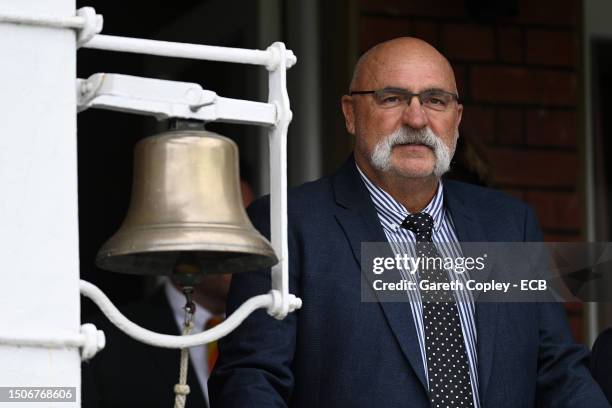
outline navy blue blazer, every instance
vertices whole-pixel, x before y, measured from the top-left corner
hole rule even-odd
[[[279,322],[261,310],[254,313],[235,331],[220,341],[220,356],[209,382],[210,407],[351,407],[429,407],[425,375],[409,303],[367,303],[361,301],[360,251],[362,242],[387,242],[371,199],[356,170],[354,161],[350,158],[336,175],[292,189],[289,194],[290,291],[303,299],[303,308]],[[483,407],[609,407],[608,403],[585,366],[586,348],[574,344],[561,304],[511,303],[478,303],[476,309],[478,366],[480,397]],[[542,237],[533,211],[526,205],[499,192],[452,181],[445,181],[445,204],[450,212],[460,241],[473,242],[540,241]],[[250,297],[270,290],[269,270],[233,275],[228,302],[228,314]],[[256,227],[269,237],[269,200],[263,199],[253,204],[248,211]]]
[[[597,338],[593,346],[590,364],[591,371],[593,376],[600,386],[608,399],[608,401],[612,403],[612,328],[608,328],[601,333]]]

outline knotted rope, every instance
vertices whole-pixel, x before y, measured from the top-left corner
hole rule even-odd
[[[189,360],[189,348],[181,348],[179,382],[174,386],[175,400],[174,408],[185,408],[186,400],[187,395],[190,393],[190,388],[187,384],[187,375]],[[193,317],[195,310],[195,304],[191,299],[192,290],[186,286],[183,290],[187,300],[185,307],[185,321],[182,335],[189,335],[193,327]]]

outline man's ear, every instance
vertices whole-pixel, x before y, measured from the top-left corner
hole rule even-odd
[[[459,104],[458,103],[457,110],[457,114],[456,125],[456,129],[458,129],[462,119],[463,105]]]
[[[354,106],[352,97],[348,95],[344,95],[341,99],[341,105],[345,120],[345,125],[348,133],[355,135],[355,123]]]

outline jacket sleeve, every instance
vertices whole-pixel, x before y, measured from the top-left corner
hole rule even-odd
[[[591,376],[587,367],[589,353],[584,346],[575,343],[570,330],[562,302],[537,303],[539,331],[539,342],[537,384],[537,401],[536,406],[541,407],[610,407],[600,388]],[[542,241],[543,237],[533,210],[527,206],[525,220],[525,242],[537,242]]]
[[[600,385],[609,402],[612,402],[612,328],[608,328],[599,335],[593,346],[592,353],[592,357],[590,363],[590,367],[592,375]]]
[[[291,366],[295,349],[296,338],[297,312],[290,313],[282,320],[277,320],[269,315],[263,308],[251,314],[237,329],[219,341],[219,350],[220,354],[208,383],[211,407],[229,408],[234,407],[286,407],[290,398],[294,382]],[[233,313],[244,301],[253,296],[268,293],[271,288],[270,269],[251,272],[244,272],[233,275],[227,302],[227,315]],[[270,234],[269,217],[269,200],[265,198],[257,201],[249,209],[249,215],[255,227],[269,239]],[[298,260],[290,228],[289,235],[289,248],[290,292],[299,296],[296,280]]]

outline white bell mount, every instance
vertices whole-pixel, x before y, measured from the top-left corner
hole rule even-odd
[[[268,129],[270,157],[271,242],[279,261],[271,270],[272,287],[269,293],[251,297],[222,323],[211,329],[196,335],[178,336],[159,334],[140,327],[123,316],[100,289],[85,281],[80,281],[80,293],[94,301],[111,322],[134,339],[154,346],[170,348],[185,348],[212,342],[231,332],[253,311],[264,307],[271,316],[281,319],[302,306],[301,300],[289,292],[288,279],[287,208],[287,130],[292,117],[286,86],[286,70],[296,63],[296,56],[279,41],[264,50],[255,50],[201,45],[102,35],[103,18],[90,6],[78,10],[76,16],[62,18],[46,16],[29,16],[0,13],[0,22],[5,23],[75,30],[78,47],[180,58],[260,65],[268,70],[269,93],[267,103],[219,97],[215,92],[203,89],[198,84],[114,74],[99,73],[76,81],[77,103],[79,112],[89,108],[98,108],[153,116],[159,119],[178,118],[225,122],[264,126]],[[84,360],[91,358],[105,346],[104,334],[90,324],[83,324],[80,333],[72,334],[15,333],[9,336],[0,335],[0,344],[37,347],[58,348],[79,347]]]
[[[82,111],[89,108],[97,108],[120,111],[152,116],[159,120],[171,118],[179,118],[199,120],[206,122],[215,121],[265,126],[274,126],[277,122],[277,108],[275,104],[220,97],[215,92],[203,89],[199,84],[138,77],[118,74],[97,73],[86,79],[77,79],[77,96],[78,110]]]
[[[195,335],[181,336],[161,334],[140,327],[123,316],[119,311],[99,288],[86,281],[81,281],[80,286],[81,294],[93,300],[112,323],[124,332],[135,339],[147,344],[154,346],[168,348],[183,348],[196,346],[214,341],[228,334],[241,324],[244,319],[257,309],[264,308],[273,316],[281,311],[281,297],[279,291],[272,290],[267,294],[259,295],[251,298],[246,301],[220,324],[210,329]],[[301,307],[301,300],[289,293],[289,300],[291,305],[290,312]]]

